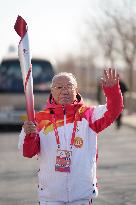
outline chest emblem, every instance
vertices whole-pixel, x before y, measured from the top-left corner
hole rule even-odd
[[[81,148],[83,145],[83,139],[79,137],[75,137],[74,142],[74,146],[77,148]]]
[[[57,150],[56,162],[55,167],[55,171],[66,172],[70,172],[70,168],[71,160],[72,152],[67,150]]]

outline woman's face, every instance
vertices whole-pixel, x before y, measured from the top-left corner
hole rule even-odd
[[[76,99],[77,89],[73,83],[72,85],[72,79],[67,76],[60,76],[56,78],[53,83],[51,90],[52,95],[54,99],[57,104],[61,104],[66,105],[64,104],[69,104],[73,103]]]

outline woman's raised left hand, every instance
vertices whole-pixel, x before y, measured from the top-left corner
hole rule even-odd
[[[104,72],[104,74],[102,78],[101,77],[101,82],[102,86],[107,87],[111,87],[115,85],[119,80],[119,74],[115,71],[117,70],[113,69],[109,68],[110,69],[105,69]]]

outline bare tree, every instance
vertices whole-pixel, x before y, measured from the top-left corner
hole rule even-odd
[[[89,30],[90,28],[92,33],[92,27],[93,29],[95,38],[96,38],[97,43],[100,47],[102,51],[98,54],[104,57],[103,58],[105,62],[105,64],[110,64],[110,66],[121,65],[128,71],[128,78],[129,90],[133,92],[134,86],[134,82],[133,73],[136,62],[136,19],[135,21],[136,7],[133,6],[135,5],[131,5],[132,1],[122,0],[122,7],[118,8],[113,8],[110,10],[106,8],[102,8],[104,20],[98,23],[94,18],[94,22],[92,25],[92,18],[89,24],[89,20],[88,19],[87,26]],[[89,51],[89,46],[88,49]]]
[[[130,13],[127,17],[119,13],[117,14],[119,15],[112,14],[108,12],[106,12],[107,17],[108,17],[111,19],[113,28],[115,28],[111,30],[114,31],[114,34],[111,34],[110,42],[107,47],[107,49],[105,52],[109,53],[111,59],[113,63],[114,61],[113,55],[115,54],[115,56],[121,59],[124,63],[125,67],[128,71],[128,77],[129,87],[130,91],[133,91],[133,71],[135,66],[136,52],[136,22],[132,13]]]

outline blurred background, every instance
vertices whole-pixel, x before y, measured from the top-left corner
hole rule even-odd
[[[128,92],[126,96],[126,105],[130,111],[136,111],[135,101],[136,83],[135,79],[136,73],[135,65],[136,63],[136,24],[135,18],[136,10],[136,0],[120,0],[116,2],[113,0],[94,1],[90,0],[57,0],[41,0],[37,1],[33,0],[21,1],[16,0],[10,1],[6,0],[1,2],[1,8],[0,16],[1,22],[0,31],[1,35],[0,42],[0,61],[4,57],[14,52],[17,56],[17,47],[20,39],[14,30],[14,26],[17,16],[20,15],[26,20],[28,26],[30,45],[32,57],[37,55],[52,62],[58,72],[61,71],[67,71],[76,74],[80,89],[80,92],[87,97],[92,98],[99,98],[97,95],[97,87],[101,75],[104,68],[112,67],[117,69],[122,80],[126,84]]]
[[[18,59],[18,46],[20,39],[13,28],[18,15],[22,16],[27,21],[31,53],[32,57],[34,84],[35,106],[36,111],[44,108],[46,99],[50,92],[50,85],[52,77],[55,73],[63,71],[72,72],[76,77],[79,85],[79,89],[86,102],[91,105],[95,105],[105,103],[105,99],[102,92],[100,84],[100,79],[105,68],[115,68],[119,72],[120,78],[120,84],[124,99],[125,108],[123,114],[112,127],[104,132],[104,138],[100,138],[100,148],[102,152],[101,161],[99,165],[99,174],[103,180],[101,183],[105,190],[101,192],[100,199],[93,204],[103,204],[107,205],[112,204],[122,204],[127,205],[136,204],[135,192],[136,184],[136,176],[135,171],[136,167],[135,148],[136,108],[136,40],[136,0],[120,0],[116,1],[112,0],[34,0],[4,0],[0,0],[1,9],[0,14],[0,99],[0,146],[1,158],[0,163],[1,169],[0,174],[1,178],[0,197],[0,205],[19,204],[21,205],[36,204],[37,198],[35,194],[36,186],[35,176],[36,170],[36,161],[19,158],[17,149],[18,133],[21,130],[15,129],[11,134],[11,127],[22,124],[26,118],[25,107],[25,99],[23,89],[23,85],[20,67]],[[109,145],[105,146],[108,140]],[[113,181],[112,175],[115,177]],[[109,135],[113,137],[108,138]],[[34,187],[32,190],[31,185]]]

